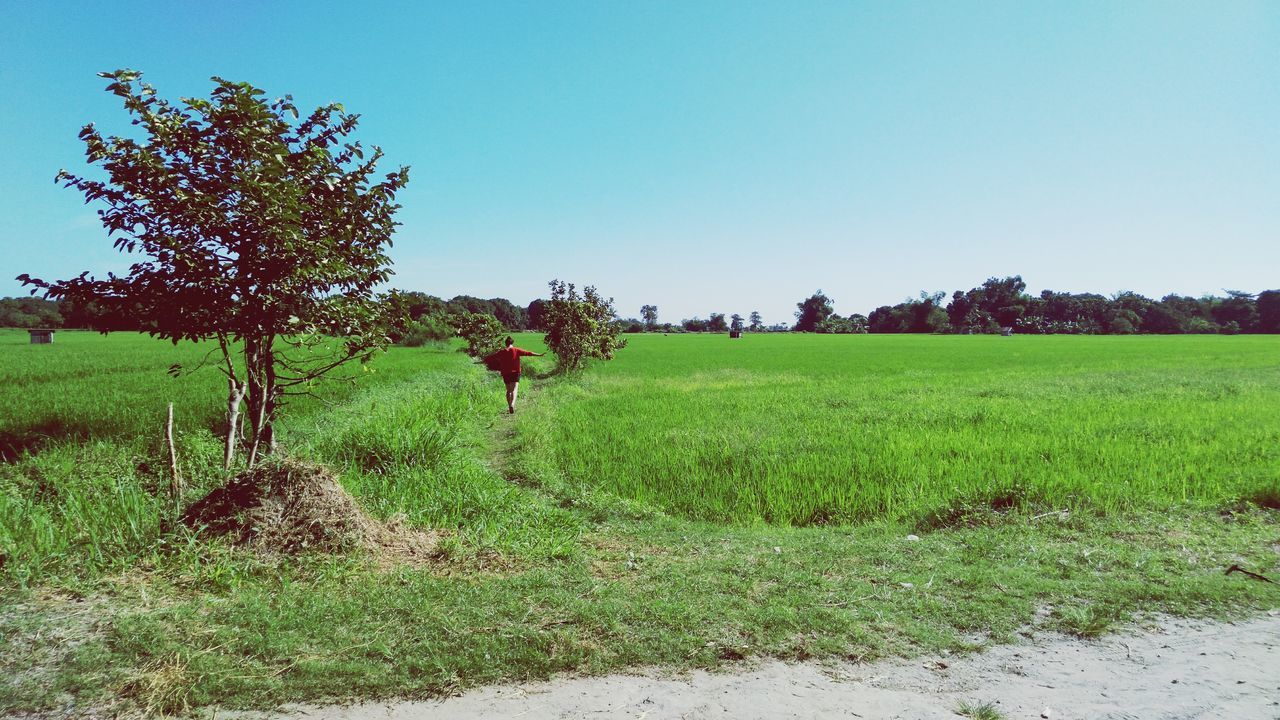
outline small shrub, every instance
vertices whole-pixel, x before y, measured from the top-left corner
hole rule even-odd
[[[999,711],[992,702],[987,702],[976,704],[969,701],[961,701],[954,711],[959,715],[977,720],[1002,720],[1006,717]]]
[[[1084,639],[1094,639],[1110,631],[1117,618],[1114,614],[1094,605],[1072,606],[1057,608],[1054,613],[1058,628],[1063,632]]]

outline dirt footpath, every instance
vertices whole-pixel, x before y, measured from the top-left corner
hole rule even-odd
[[[344,720],[415,720],[633,718],[651,720],[710,718],[849,718],[890,719],[957,718],[960,705],[990,703],[1005,718],[1122,719],[1222,718],[1280,720],[1280,611],[1261,618],[1229,625],[1172,619],[1154,622],[1140,630],[1088,641],[1050,635],[964,657],[932,657],[861,664],[818,665],[771,662],[733,673],[695,672],[673,678],[653,674],[564,679],[476,690],[444,701],[291,708],[283,717]]]

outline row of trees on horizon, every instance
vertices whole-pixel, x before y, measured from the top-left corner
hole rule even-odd
[[[1093,293],[1074,293],[1043,290],[1038,296],[1028,294],[1021,275],[1001,278],[992,277],[977,287],[953,292],[948,302],[945,292],[924,292],[895,305],[878,307],[868,315],[854,314],[846,317],[835,314],[832,300],[820,290],[798,304],[797,321],[792,330],[823,333],[994,333],[1008,331],[1023,334],[1197,334],[1280,333],[1280,290],[1268,290],[1255,294],[1228,289],[1225,296],[1194,297],[1174,294],[1155,300],[1127,290],[1108,297]]]
[[[647,304],[641,308],[640,317],[615,320],[623,332],[771,332],[790,331],[827,333],[996,333],[1008,328],[1019,334],[1129,334],[1280,333],[1280,289],[1253,294],[1228,290],[1224,296],[1195,297],[1171,294],[1156,300],[1126,290],[1109,297],[1096,294],[1047,291],[1031,296],[1020,276],[989,279],[978,287],[953,293],[948,301],[944,292],[924,293],[895,305],[878,307],[868,315],[836,313],[833,300],[819,290],[797,304],[796,323],[766,325],[757,310],[746,315],[711,313],[707,319],[696,317],[674,322],[659,323],[659,307]],[[413,344],[453,337],[470,316],[490,316],[508,331],[545,331],[546,299],[537,299],[523,307],[503,298],[481,298],[462,294],[447,300],[419,291],[393,293],[388,300],[406,321],[395,339]],[[0,326],[24,328],[38,327],[107,330],[142,330],[144,324],[118,311],[107,311],[92,303],[26,297],[0,299]]]

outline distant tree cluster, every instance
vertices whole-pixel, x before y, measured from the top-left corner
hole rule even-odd
[[[123,310],[123,303],[115,303],[117,309],[111,310],[96,302],[90,301],[62,299],[55,300],[38,297],[15,297],[11,298],[0,298],[0,327],[27,328],[55,328],[109,330],[131,330],[138,331],[147,329],[142,323],[129,317]]]
[[[817,290],[813,295],[797,303],[796,323],[792,330],[799,332],[810,332],[830,334],[862,334],[868,331],[867,317],[859,314],[844,317],[835,313],[833,302],[822,290]]]
[[[1036,296],[1028,294],[1021,276],[988,279],[979,287],[953,293],[948,303],[944,292],[924,293],[896,305],[878,307],[866,317],[856,314],[843,318],[835,313],[832,301],[820,290],[798,304],[796,331],[847,333],[996,333],[1008,331],[1024,334],[1111,334],[1280,333],[1280,290],[1268,290],[1257,294],[1228,290],[1224,297],[1206,296],[1198,298],[1170,294],[1157,301],[1126,290],[1108,297],[1090,293],[1076,294],[1046,290]]]
[[[429,341],[441,341],[456,336],[465,328],[474,328],[485,322],[472,316],[491,317],[499,327],[509,332],[542,329],[539,323],[544,300],[536,300],[527,307],[517,305],[504,298],[483,299],[463,294],[447,300],[421,292],[397,292],[389,301],[396,305],[396,312],[402,319],[401,325],[394,334],[393,340],[402,345],[419,346]]]
[[[835,312],[834,301],[820,290],[797,304],[796,325],[765,325],[758,310],[747,315],[711,313],[708,320],[696,316],[677,323],[658,323],[658,306],[645,304],[639,317],[615,320],[622,333],[726,332],[732,328],[752,332],[796,331],[822,333],[1000,333],[1004,327],[1022,334],[1127,334],[1280,333],[1280,289],[1253,294],[1231,290],[1223,296],[1192,297],[1170,294],[1157,301],[1126,290],[1108,297],[1091,293],[1076,294],[1046,290],[1036,296],[1025,293],[1026,285],[1020,276],[987,279],[981,286],[953,293],[948,303],[944,292],[924,293],[896,305],[878,307],[868,315],[841,316]],[[547,300],[538,299],[523,307],[503,298],[484,299],[463,294],[447,300],[420,292],[398,292],[386,301],[398,304],[405,321],[393,336],[398,343],[415,346],[454,337],[471,314],[491,316],[508,331],[544,331]],[[132,316],[127,307],[105,308],[94,303],[26,297],[0,299],[0,327],[40,327],[109,330],[144,330],[146,325]]]
[[[60,328],[65,326],[65,319],[59,311],[59,302],[33,297],[0,299],[0,327],[29,328]]]
[[[757,311],[752,311],[746,318],[740,314],[710,313],[708,320],[697,316],[685,319],[678,323],[657,323],[658,311],[657,306],[645,304],[641,309],[641,319],[629,318],[617,320],[617,324],[624,333],[656,332],[669,333],[704,332],[724,333],[729,331],[764,332],[777,332],[786,331],[791,328],[784,324],[765,326],[761,314]]]
[[[542,330],[537,321],[544,300],[536,300],[527,307],[517,305],[504,298],[483,299],[462,294],[446,301],[438,297],[415,291],[393,293],[383,299],[411,324],[398,330],[397,338],[424,331],[435,340],[455,336],[457,325],[469,314],[491,315],[508,331]],[[37,297],[0,298],[0,326],[17,328],[40,327],[103,330],[148,330],[148,323],[133,312],[134,308],[118,303],[108,307],[97,303],[66,300],[50,300]]]
[[[559,369],[568,372],[579,370],[588,359],[608,360],[627,343],[618,337],[624,326],[616,317],[611,298],[603,298],[592,285],[578,290],[574,284],[554,280],[549,283],[550,297],[535,300],[526,307],[520,307],[503,298],[483,299],[467,296],[458,296],[448,301],[419,292],[397,292],[387,301],[396,304],[395,312],[403,319],[396,340],[402,345],[417,346],[429,340],[442,340],[459,335],[466,343],[462,350],[474,357],[483,357],[500,348],[502,339],[508,332],[532,330],[546,331],[545,341],[558,360]],[[656,307],[646,306],[650,320],[656,322]]]

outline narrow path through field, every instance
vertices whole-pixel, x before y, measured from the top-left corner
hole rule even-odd
[[[532,382],[522,381],[517,403],[517,414],[500,413],[490,429],[488,461],[490,468],[509,481],[516,480],[510,462],[514,453],[517,436],[516,422],[520,412],[529,408],[536,400],[540,394],[540,390],[536,388]]]
[[[1098,719],[1249,718],[1280,719],[1280,611],[1274,610],[1267,616],[1230,624],[1172,619],[1155,620],[1139,630],[1088,641],[1047,634],[1021,644],[998,646],[980,654],[958,658],[940,656],[832,666],[771,662],[731,673],[713,674],[700,671],[673,677],[654,672],[593,678],[571,678],[475,690],[443,701],[375,703],[343,707],[295,707],[274,718],[419,720],[631,718],[648,720],[718,718],[956,718],[963,703],[973,707],[989,703],[1003,718]]]

